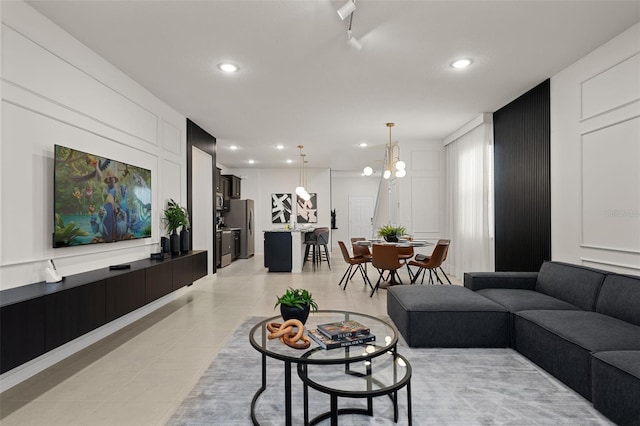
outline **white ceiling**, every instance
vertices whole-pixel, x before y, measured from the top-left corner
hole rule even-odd
[[[248,167],[247,159],[255,159],[254,167],[297,167],[299,163],[297,145],[304,145],[309,167],[330,167],[335,170],[360,170],[368,160],[384,157],[383,146],[389,138],[385,122],[394,121],[393,140],[404,141],[440,140],[483,112],[493,112],[640,21],[640,1],[357,1],[352,30],[364,47],[359,52],[346,44],[347,21],[341,21],[335,11],[345,2],[324,0],[308,1],[65,1],[28,1],[31,5],[181,113],[218,138],[218,162],[229,168]],[[224,76],[215,66],[226,59],[240,65],[239,73]],[[472,57],[475,63],[465,71],[451,69],[450,62],[459,57]],[[235,153],[227,149],[232,143],[241,147]],[[282,152],[274,149],[279,142],[286,147]],[[359,142],[368,142],[369,148],[358,148]],[[283,162],[287,157],[295,161],[289,166]]]

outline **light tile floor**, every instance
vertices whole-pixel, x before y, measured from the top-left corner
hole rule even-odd
[[[246,316],[271,316],[279,314],[274,308],[276,297],[288,287],[309,288],[321,309],[347,309],[375,315],[386,315],[386,290],[381,290],[371,298],[358,273],[343,292],[337,285],[347,266],[333,251],[331,272],[325,262],[314,272],[308,263],[302,274],[270,273],[264,268],[262,256],[236,261],[213,276],[205,277],[186,289],[175,300],[132,324],[16,386],[0,394],[0,422],[4,426],[17,425],[156,425],[164,423],[193,387],[234,331]],[[375,284],[378,274],[369,264],[368,275]],[[405,268],[401,273],[404,283],[409,282]]]

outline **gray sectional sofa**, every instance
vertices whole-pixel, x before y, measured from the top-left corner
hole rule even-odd
[[[505,339],[510,346],[546,370],[593,403],[595,408],[620,425],[640,425],[640,277],[623,275],[581,266],[558,262],[545,262],[538,273],[499,272],[495,273],[466,273],[464,277],[464,291],[454,290],[462,302],[461,306],[469,307],[469,300],[474,300],[474,306],[488,306],[475,298],[479,296],[499,306],[491,311],[497,312],[502,308],[507,311]],[[451,309],[451,301],[440,304],[439,300],[451,299],[452,292],[446,299],[437,293],[447,292],[448,285],[435,292],[433,286],[397,286],[389,289],[387,301],[388,313],[410,346],[431,347],[469,347],[459,340],[454,346],[442,345],[440,341],[424,338],[434,333],[430,329],[444,324],[425,322],[435,311],[448,311],[448,321],[454,324],[466,321],[460,310]],[[491,342],[482,343],[474,342],[473,346],[491,346]]]

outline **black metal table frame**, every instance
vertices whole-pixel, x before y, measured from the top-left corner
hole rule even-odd
[[[395,363],[399,357],[405,363],[406,371],[405,376],[399,381],[394,380],[394,384],[387,386],[373,377],[372,362],[366,362],[366,373],[354,371],[349,368],[351,363],[345,364],[345,374],[350,375],[367,380],[367,392],[342,390],[321,385],[310,379],[307,373],[308,369],[306,364],[299,363],[297,368],[298,374],[303,383],[304,413],[304,425],[313,426],[328,418],[331,418],[331,426],[338,426],[338,416],[345,414],[355,414],[373,416],[373,397],[388,395],[393,404],[394,412],[394,423],[398,422],[398,402],[397,391],[406,386],[407,398],[408,426],[412,426],[412,410],[410,381],[412,374],[411,366],[407,359],[398,353],[395,348],[391,351],[394,361],[394,378],[396,374]],[[318,391],[330,395],[330,410],[315,417],[309,422],[308,397],[308,386]],[[346,408],[338,409],[338,397],[367,398],[367,408]],[[372,383],[376,383],[381,389],[373,390]]]
[[[266,389],[266,359],[268,355],[271,358],[278,359],[284,362],[285,396],[285,426],[292,426],[291,363],[304,364],[323,364],[328,365],[345,364],[345,368],[349,368],[347,364],[354,362],[369,360],[390,351],[396,352],[397,339],[399,333],[394,326],[370,315],[347,311],[319,310],[317,314],[327,313],[344,314],[346,320],[351,315],[355,315],[369,318],[376,321],[382,322],[394,331],[394,336],[391,342],[383,347],[379,347],[375,345],[367,345],[376,347],[376,350],[372,353],[347,359],[341,358],[326,360],[321,362],[308,358],[309,353],[324,349],[318,347],[311,349],[305,353],[307,357],[302,357],[294,358],[284,355],[265,351],[264,346],[267,340],[266,324],[270,322],[282,321],[281,316],[275,316],[264,320],[255,325],[250,332],[250,342],[253,347],[261,353],[261,365],[262,369],[261,380],[261,385],[252,399],[251,406],[251,418],[254,425],[259,426],[260,424],[255,414],[255,406],[260,396]],[[262,327],[262,331],[261,336],[262,346],[255,342],[253,337],[257,328]],[[350,348],[351,347],[339,348],[349,354]],[[361,346],[354,346],[353,349],[358,348]]]

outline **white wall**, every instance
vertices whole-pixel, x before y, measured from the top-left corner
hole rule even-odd
[[[263,231],[276,228],[284,228],[284,224],[271,224],[271,193],[292,193],[294,206],[293,211],[295,215],[295,189],[299,182],[299,172],[298,168],[290,169],[263,169],[257,168],[231,169],[218,165],[222,169],[224,174],[232,174],[241,178],[241,199],[254,199],[255,219],[255,254],[262,254],[264,250],[263,237]],[[317,194],[317,210],[318,222],[313,226],[324,227],[330,227],[331,194],[330,175],[330,169],[306,168],[307,191]]]
[[[2,2],[1,74],[0,197],[0,289],[5,290],[44,280],[45,261],[53,257],[60,272],[64,276],[148,257],[151,252],[157,251],[159,238],[165,233],[160,218],[167,199],[172,198],[186,206],[186,119],[22,1]],[[146,168],[151,170],[152,210],[152,238],[78,247],[52,249],[53,217],[53,157],[55,143]],[[175,292],[2,375],[0,379],[1,392],[149,313],[176,297]]]
[[[0,289],[6,289],[44,280],[45,259],[54,258],[61,273],[67,275],[146,257],[156,249],[162,232],[161,212],[166,200],[171,197],[186,205],[186,187],[185,118],[23,2],[2,2],[2,155],[1,160]],[[152,238],[80,247],[52,249],[53,217],[53,153],[55,143],[151,169],[152,175]]]
[[[401,157],[407,164],[407,176],[396,180],[399,184],[399,224],[404,225],[409,233],[417,239],[424,239],[435,240],[446,237],[444,216],[445,208],[445,173],[444,150],[442,141],[421,141],[417,142],[401,142]]]
[[[552,256],[554,260],[565,261],[620,272],[640,275],[640,32],[639,23],[551,78],[551,161],[552,213]]]
[[[332,231],[332,245],[337,251],[338,245],[337,241],[344,241],[347,247],[350,247],[349,222],[349,197],[364,196],[372,196],[375,205],[380,179],[380,175],[368,176],[345,176],[338,173],[332,173],[331,183],[332,191],[332,209],[336,209],[336,219],[337,229]]]

